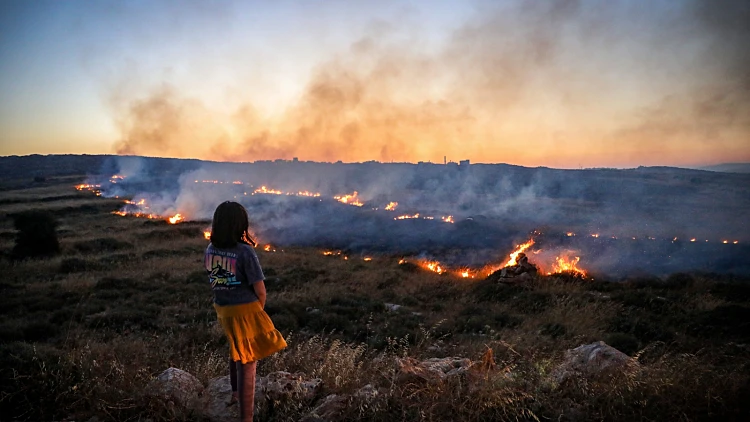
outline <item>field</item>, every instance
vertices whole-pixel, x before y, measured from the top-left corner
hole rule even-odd
[[[399,265],[399,255],[362,256],[357,254],[325,255],[318,248],[257,248],[267,279],[269,313],[291,347],[259,364],[259,375],[281,370],[323,378],[323,389],[313,400],[260,404],[259,421],[299,421],[328,394],[348,395],[370,383],[382,393],[373,398],[350,397],[335,419],[466,421],[523,420],[742,420],[750,411],[750,280],[727,275],[677,274],[661,278],[642,277],[617,283],[562,275],[539,276],[514,285],[428,273],[412,265]],[[72,189],[84,176],[51,178],[34,182],[4,182],[0,194],[0,250],[2,254],[0,341],[0,419],[5,420],[196,420],[197,416],[143,394],[144,388],[155,376],[171,366],[188,371],[203,382],[226,373],[228,348],[217,325],[202,261],[205,221],[178,224],[113,215],[123,199],[106,199]],[[568,349],[601,340],[638,360],[640,370],[597,379],[573,378],[559,384],[553,374]],[[14,216],[29,210],[48,210],[57,219],[61,254],[50,258],[12,260],[9,255],[15,243]],[[418,360],[459,355],[485,364],[480,377],[455,377],[442,382],[421,384],[397,382],[397,358],[412,357]]]

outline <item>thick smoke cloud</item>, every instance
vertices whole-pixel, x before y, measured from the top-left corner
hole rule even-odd
[[[582,265],[590,270],[611,275],[623,275],[635,272],[663,274],[691,270],[750,272],[749,252],[750,230],[743,213],[750,208],[750,176],[664,168],[646,168],[631,170],[560,170],[499,165],[386,164],[382,163],[338,164],[303,162],[218,163],[130,157],[118,157],[102,170],[103,178],[90,180],[103,186],[104,195],[145,200],[150,209],[142,211],[167,217],[179,213],[189,221],[203,221],[206,227],[217,204],[229,199],[246,205],[259,240],[282,246],[309,246],[346,249],[354,253],[380,253],[435,257],[448,264],[479,266],[504,260],[514,246],[534,237],[537,243],[531,260],[548,267],[559,255],[580,256]],[[333,199],[335,195],[350,194],[356,190],[363,207],[348,206]],[[262,186],[292,195],[254,194]],[[107,181],[114,172],[126,177],[113,185]],[[317,197],[293,195],[300,191],[320,193]],[[399,202],[396,211],[384,210],[389,202]],[[420,218],[395,220],[396,216],[418,214]],[[443,222],[441,217],[453,216],[454,224]],[[138,174],[120,169],[142,169]],[[140,211],[127,205],[124,210]]]
[[[521,163],[545,162],[568,167],[581,163],[625,163],[637,157],[643,164],[669,161],[687,163],[711,149],[747,154],[746,138],[750,132],[750,61],[747,47],[750,43],[750,5],[747,1],[629,2],[558,1],[478,3],[476,14],[437,48],[426,48],[424,39],[396,23],[377,25],[357,36],[348,49],[316,65],[297,100],[281,111],[271,112],[262,101],[248,101],[229,111],[211,108],[201,98],[184,95],[181,87],[166,82],[150,92],[119,96],[114,118],[122,135],[115,145],[117,153],[240,161],[297,157],[320,161],[440,161],[444,155],[454,158]],[[243,86],[237,86],[237,97],[243,97]]]

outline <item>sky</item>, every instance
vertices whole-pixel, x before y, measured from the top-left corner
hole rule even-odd
[[[594,0],[358,1],[165,1],[1,0],[0,5],[0,155],[108,153],[230,161],[251,161],[281,158],[320,161],[442,162],[447,160],[568,168],[591,167],[634,167],[642,165],[698,166],[729,162],[750,162],[750,11],[750,2],[743,0]]]

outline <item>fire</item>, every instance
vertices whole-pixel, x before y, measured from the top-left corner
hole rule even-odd
[[[398,206],[398,202],[390,202],[387,206],[386,204],[385,210],[390,211],[394,211],[397,207]]]
[[[297,196],[315,197],[319,197],[322,195],[319,193],[314,193],[304,190],[306,191],[301,191],[297,192]]]
[[[372,258],[370,257],[365,257],[362,259],[366,262],[372,261]]]
[[[722,243],[724,244],[728,244],[729,243],[728,240],[723,240]]]
[[[276,252],[276,249],[270,244],[266,244],[263,249],[264,251],[269,252]]]
[[[254,190],[252,194],[252,195],[259,194],[270,194],[281,195],[284,193],[283,192],[279,190],[269,189],[264,185],[259,188]]]
[[[443,222],[450,223],[454,223],[454,220],[452,215],[448,215],[450,216],[445,216],[441,217],[441,219]]]
[[[206,240],[210,240],[212,234],[210,230],[204,230],[203,233],[204,237]]]
[[[740,242],[738,240],[734,240],[733,243],[733,244],[737,244]]]
[[[580,261],[580,257],[577,256],[571,259],[566,257],[556,257],[555,262],[552,266],[552,271],[548,272],[548,274],[563,273],[573,273],[577,275],[583,276],[587,275],[585,271],[577,267],[578,262]]]
[[[407,263],[407,260],[403,258],[401,258],[398,263],[400,265]]]
[[[567,231],[566,236],[569,237],[575,236],[575,233],[573,232],[568,232]]]
[[[325,256],[336,256],[341,255],[341,251],[323,251],[322,255],[323,254]]]
[[[436,273],[441,274],[445,271],[444,270],[440,263],[437,261],[427,261],[422,263],[422,266],[427,269]]]
[[[358,193],[359,192],[355,191],[350,195],[344,195],[334,196],[334,200],[335,199],[342,203],[355,206],[362,207],[364,204],[360,202],[358,197]]]
[[[517,265],[517,258],[519,254],[525,251],[530,247],[535,244],[534,238],[518,246],[515,251],[510,254],[509,259],[504,265],[503,267],[514,266],[512,265]]]
[[[599,234],[597,233],[593,234],[591,234],[591,237],[598,238],[599,236]]]
[[[696,238],[692,238],[691,237],[690,242],[696,242]]]
[[[419,218],[420,214],[418,213],[417,213],[413,215],[402,215],[394,218],[394,220],[414,219],[415,219]]]
[[[172,224],[176,224],[184,220],[184,217],[179,213],[178,213],[173,216],[168,218],[169,223]]]
[[[98,184],[80,184],[75,186],[75,189],[79,191],[87,190],[92,192],[97,196],[101,196],[101,191],[98,189],[102,186]]]

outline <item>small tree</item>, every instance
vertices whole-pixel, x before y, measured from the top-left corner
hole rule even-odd
[[[18,231],[16,238],[16,242],[11,254],[14,259],[23,259],[31,257],[42,257],[51,256],[59,253],[60,249],[56,231],[58,224],[53,215],[45,211],[27,211],[13,215],[15,229]]]

